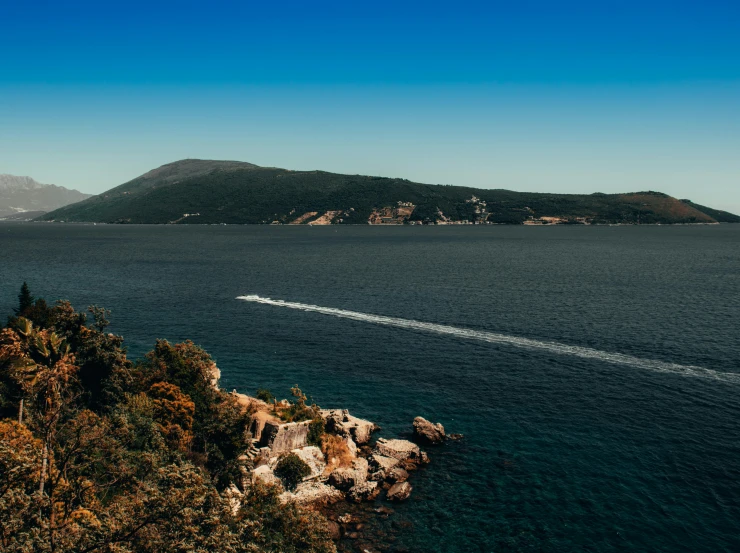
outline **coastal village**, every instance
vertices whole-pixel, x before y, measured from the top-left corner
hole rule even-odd
[[[424,219],[412,218],[417,206],[411,202],[405,201],[397,201],[395,205],[387,206],[373,209],[367,220],[367,224],[372,225],[484,225],[503,224],[489,220],[491,213],[486,201],[474,195],[469,199],[465,200],[466,207],[470,208],[470,218],[456,219],[437,208],[433,218]],[[355,211],[353,207],[346,210],[330,210],[325,212],[309,211],[296,216],[295,208],[289,214],[287,220],[272,220],[271,225],[298,225],[321,226],[344,223],[346,218],[351,217]],[[591,224],[591,219],[586,217],[571,217],[537,216],[532,208],[524,207],[526,218],[521,224],[528,225],[555,225],[574,224],[587,225]]]

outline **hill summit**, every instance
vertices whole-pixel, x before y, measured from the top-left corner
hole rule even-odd
[[[735,216],[655,192],[584,195],[516,192],[507,190],[424,184],[397,178],[339,174],[322,171],[299,171],[259,166],[246,162],[187,159],[162,166],[102,194],[43,215],[39,220],[114,223],[173,224],[473,224],[582,224],[715,223],[725,217],[729,219]]]

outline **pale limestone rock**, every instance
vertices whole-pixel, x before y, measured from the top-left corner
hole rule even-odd
[[[392,457],[389,457],[378,454],[372,454],[369,458],[370,465],[379,470],[388,471],[399,464],[399,460]]]
[[[414,434],[414,438],[418,441],[422,443],[434,445],[439,444],[444,442],[446,437],[444,427],[438,423],[434,424],[422,417],[416,417],[413,422]]]
[[[352,468],[336,468],[329,476],[329,484],[340,490],[347,491],[353,487],[365,482],[368,477],[368,463],[366,459],[358,458],[352,462]]]
[[[374,453],[376,454],[396,459],[402,462],[406,461],[421,462],[422,458],[422,453],[417,445],[407,440],[393,439],[389,440],[381,438],[377,441]]]
[[[335,503],[344,499],[344,494],[339,490],[333,487],[318,481],[305,481],[299,484],[294,492],[285,492],[280,495],[281,502],[285,503],[292,501],[300,506],[307,507],[312,506],[316,507]]]
[[[279,423],[267,419],[261,432],[259,446],[264,447],[269,447],[274,455],[303,447],[307,445],[308,432],[311,421],[306,421],[291,423]]]
[[[292,450],[291,453],[295,454],[311,468],[311,474],[306,479],[316,478],[322,475],[326,467],[325,456],[317,446],[308,446],[307,447]]]
[[[352,438],[348,436],[343,438],[352,457],[357,457],[357,453],[358,449],[356,444]]]
[[[387,478],[389,481],[398,483],[407,481],[409,477],[409,473],[406,470],[399,466],[397,466],[390,470],[391,471],[387,474]]]
[[[344,409],[327,409],[319,411],[326,424],[326,431],[345,437],[350,437],[359,445],[366,444],[370,440],[372,432],[379,428],[374,423],[350,415],[348,410]]]
[[[228,503],[233,515],[236,515],[240,508],[243,495],[241,491],[233,483],[225,490],[224,495]]]
[[[410,496],[412,489],[411,485],[407,482],[403,482],[394,484],[390,489],[387,494],[387,499],[390,501],[401,501],[405,500]]]
[[[214,362],[212,362],[208,368],[211,378],[210,383],[213,388],[217,390],[220,390],[219,386],[219,382],[221,374],[220,370]]]
[[[353,501],[358,502],[375,499],[380,492],[380,488],[377,482],[362,482],[352,487],[347,494],[347,498]]]
[[[254,480],[259,480],[266,484],[280,486],[282,489],[282,484],[280,480],[273,472],[272,467],[266,465],[262,465],[252,470],[252,476]]]

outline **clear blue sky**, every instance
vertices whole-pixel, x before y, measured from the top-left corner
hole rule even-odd
[[[159,165],[186,157],[245,160],[261,165],[402,177],[417,181],[534,191],[611,192],[653,189],[740,213],[740,1],[465,2],[161,2],[0,1],[0,172],[23,175],[97,194]]]

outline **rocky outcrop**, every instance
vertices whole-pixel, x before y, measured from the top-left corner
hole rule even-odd
[[[407,440],[395,439],[388,440],[380,437],[377,441],[374,454],[395,459],[401,462],[410,461],[417,463],[423,462],[422,452],[416,444]]]
[[[411,485],[407,482],[403,482],[394,484],[388,491],[387,496],[388,501],[402,501],[408,499],[411,493],[412,489]]]
[[[224,496],[228,502],[232,515],[236,515],[241,507],[243,494],[236,486],[233,482],[224,492]]]
[[[422,417],[416,417],[413,422],[414,434],[414,439],[421,443],[429,445],[435,445],[443,443],[446,437],[444,427],[438,423],[434,424]]]
[[[320,413],[325,422],[327,431],[334,433],[338,435],[352,438],[356,444],[361,445],[368,443],[373,432],[378,429],[377,425],[369,421],[352,416],[347,409],[332,409],[330,410],[321,410]]]
[[[271,420],[266,420],[259,441],[259,447],[269,447],[273,455],[275,455],[307,446],[307,439],[310,421],[306,421],[294,423],[286,423],[282,424]]]
[[[294,492],[285,492],[280,495],[280,499],[284,504],[291,500],[300,506],[309,507],[319,507],[335,503],[346,499],[342,491],[318,481],[308,481],[300,483]]]
[[[258,467],[252,471],[252,476],[254,480],[259,480],[265,484],[274,485],[282,487],[282,484],[278,477],[274,474],[272,468],[266,465],[263,465]]]
[[[371,500],[378,496],[380,492],[380,487],[378,482],[363,482],[351,488],[347,494],[347,499],[356,502],[366,501]]]
[[[343,491],[348,491],[352,488],[367,481],[368,475],[368,461],[363,458],[357,458],[352,463],[352,468],[336,468],[329,476],[329,484]]]
[[[370,478],[375,481],[380,481],[384,480],[392,469],[399,464],[399,460],[391,457],[387,457],[379,454],[373,454],[368,458],[369,462],[371,474]]]
[[[404,469],[398,466],[390,470],[386,478],[391,482],[399,483],[407,481],[409,477],[409,473]]]
[[[208,368],[209,373],[211,377],[210,383],[213,388],[220,391],[219,382],[221,375],[221,371],[213,361]]]
[[[319,478],[323,473],[326,467],[324,455],[318,447],[314,446],[307,446],[307,447],[292,450],[291,452],[297,455],[311,470],[310,475],[305,478],[305,480]]]
[[[401,439],[378,439],[373,449],[367,445],[377,427],[374,423],[350,415],[347,410],[337,409],[319,411],[325,423],[326,435],[322,437],[322,448],[306,444],[310,422],[284,423],[275,416],[275,406],[290,406],[285,401],[269,406],[258,400],[238,394],[237,398],[246,411],[252,414],[253,445],[243,456],[244,486],[257,481],[280,488],[280,500],[323,511],[335,512],[336,507],[328,508],[331,504],[343,501],[361,502],[374,500],[386,489],[388,501],[403,501],[410,496],[412,488],[408,481],[410,472],[428,461],[427,455],[413,442]],[[292,491],[284,491],[281,480],[272,472],[281,457],[288,452],[295,454],[310,468],[310,474]],[[414,422],[415,436],[426,443],[437,443],[445,438],[444,428],[418,417]],[[363,524],[357,524],[350,528],[344,522],[340,532],[344,537],[359,538],[358,531]],[[336,525],[333,529],[334,540],[338,537]]]

